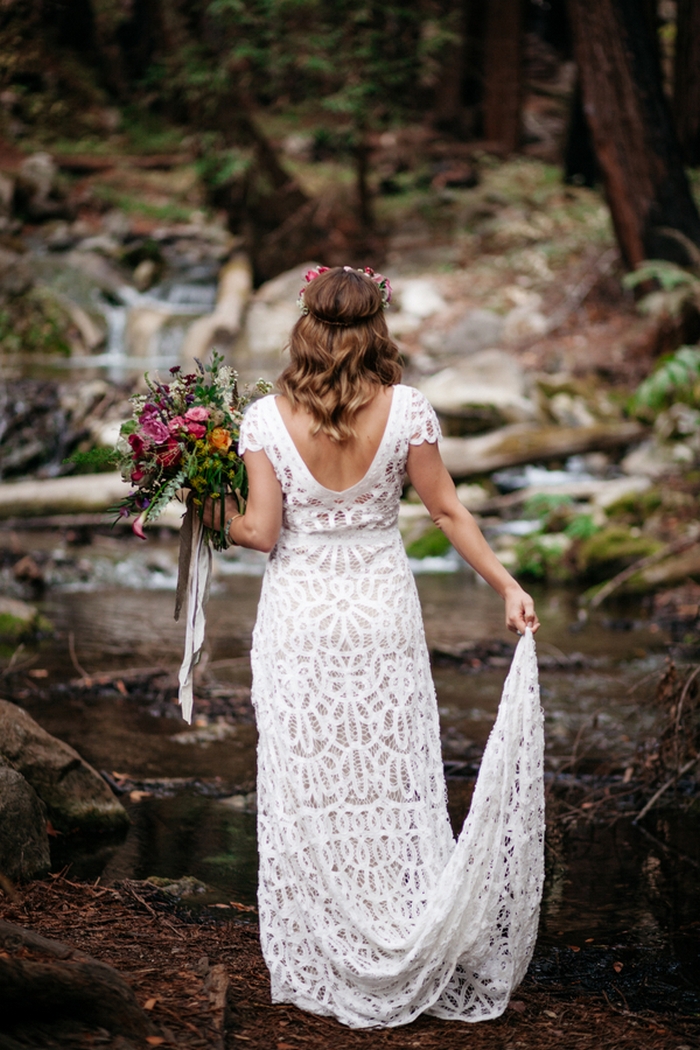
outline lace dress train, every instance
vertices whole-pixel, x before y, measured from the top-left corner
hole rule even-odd
[[[258,727],[258,816],[260,937],[271,978],[273,1002],[290,1002],[357,1028],[406,1024],[423,1012],[469,1022],[499,1016],[524,973],[534,948],[543,872],[542,726],[532,633],[520,640],[485,753],[468,818],[456,843],[448,819],[436,703],[417,592],[396,524],[409,444],[439,439],[435,413],[418,391],[397,385],[382,442],[367,475],[350,489],[337,493],[316,483],[294,446],[273,397],[264,398],[249,409],[241,432],[242,449],[265,449],[285,494],[283,530],[266,569],[253,641],[253,699]]]

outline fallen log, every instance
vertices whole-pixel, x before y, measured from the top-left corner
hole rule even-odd
[[[572,455],[624,447],[642,440],[646,434],[646,429],[635,421],[609,424],[602,423],[584,427],[541,426],[524,423],[507,426],[483,435],[461,438],[444,438],[440,445],[441,454],[449,472],[456,479],[488,473],[511,466],[566,458]]]
[[[93,475],[81,475],[43,479],[32,479],[0,484],[0,519],[28,516],[32,517],[57,514],[103,512],[123,498],[129,490],[129,486],[121,480],[120,474],[113,472]]]
[[[152,1021],[139,1005],[132,989],[115,969],[63,943],[51,940],[11,923],[0,921],[0,946],[3,950],[0,960],[0,1000],[3,1004],[3,1021],[37,1021],[66,1015],[93,1022],[111,1031],[144,1038],[158,1034]],[[40,956],[39,960],[26,957],[33,954]]]

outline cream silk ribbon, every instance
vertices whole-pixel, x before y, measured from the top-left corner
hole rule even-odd
[[[208,599],[212,564],[212,553],[210,545],[204,538],[205,528],[194,506],[190,501],[181,528],[175,612],[174,616],[177,622],[186,594],[187,604],[186,631],[183,661],[179,673],[179,686],[178,699],[181,706],[183,719],[191,725],[193,712],[193,684],[194,670],[201,656],[206,627],[205,608]]]

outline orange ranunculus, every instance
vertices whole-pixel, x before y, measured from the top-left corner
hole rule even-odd
[[[214,427],[210,433],[208,438],[210,446],[217,450],[226,451],[230,448],[233,439],[231,433],[223,427]]]

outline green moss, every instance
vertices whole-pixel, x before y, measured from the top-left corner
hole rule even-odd
[[[628,525],[641,527],[651,515],[663,505],[663,494],[657,489],[650,489],[640,493],[631,493],[622,497],[607,507],[607,515],[611,521],[623,523]]]
[[[410,543],[407,549],[408,556],[412,558],[422,559],[428,557],[434,557],[441,556],[447,553],[451,547],[450,542],[441,530],[434,526],[430,526],[422,536]]]
[[[554,582],[565,583],[571,579],[571,570],[566,557],[569,546],[568,538],[560,534],[545,537],[537,535],[521,539],[515,547],[516,561],[516,575],[534,579],[546,579]]]
[[[574,555],[575,564],[579,572],[588,579],[603,580],[613,576],[635,562],[657,551],[663,545],[658,541],[646,535],[636,535],[626,528],[618,525],[611,525],[579,544]]]
[[[48,619],[39,614],[29,619],[23,617],[15,616],[10,613],[0,613],[0,638],[6,641],[16,642],[35,637],[53,633],[53,626]]]

